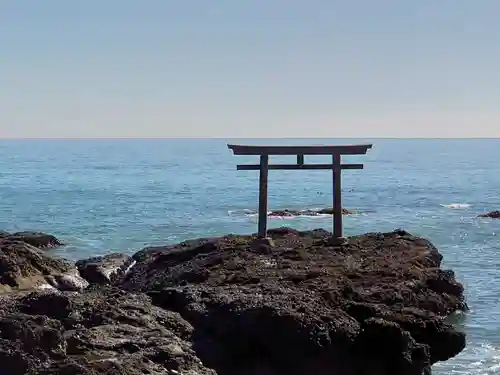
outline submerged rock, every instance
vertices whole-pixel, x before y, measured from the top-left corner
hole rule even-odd
[[[32,289],[36,288],[49,289],[54,287],[66,290],[78,290],[87,286],[89,284],[79,276],[75,266],[66,260],[53,258],[49,256],[37,248],[23,241],[15,239],[10,236],[0,238],[0,291],[7,291],[19,289]],[[80,288],[73,287],[80,284]]]
[[[369,375],[373,374],[414,375],[427,373],[434,362],[446,360],[460,353],[465,348],[465,335],[446,323],[445,317],[457,310],[466,308],[462,285],[455,280],[453,272],[440,269],[442,257],[430,242],[401,230],[389,233],[370,233],[333,243],[331,233],[321,230],[303,232],[282,228],[268,231],[274,245],[264,252],[256,245],[253,236],[226,236],[221,238],[194,240],[171,246],[147,248],[133,255],[137,263],[121,282],[119,287],[132,292],[147,292],[155,304],[169,310],[177,311],[194,326],[193,340],[199,357],[221,375],[246,374],[301,375],[310,374]]]
[[[204,367],[192,348],[189,340],[193,331],[193,327],[176,313],[167,311],[152,305],[146,295],[137,295],[106,287],[98,289],[88,289],[81,293],[46,293],[36,292],[26,295],[19,294],[2,297],[3,308],[0,312],[0,367],[3,373],[11,375],[45,375],[54,374],[75,375],[92,375],[103,374],[110,375],[169,374],[216,375],[214,371]]]
[[[492,211],[490,212],[478,215],[478,217],[487,218],[491,218],[500,219],[500,211]]]
[[[124,275],[132,267],[135,262],[131,256],[119,253],[113,253],[107,255],[78,261],[76,264],[81,276],[91,283],[104,284],[111,284],[119,277]]]
[[[274,210],[268,213],[268,217],[284,217],[307,216],[331,215],[335,214],[334,213],[333,208],[324,208],[326,209],[312,210],[313,209],[307,210],[291,210],[287,209],[281,210]],[[354,214],[357,212],[343,208],[341,213],[344,215],[350,214]]]
[[[326,209],[321,209],[317,211],[318,214],[322,214],[325,215],[325,214],[329,215],[333,215],[334,213],[333,208],[324,208]],[[352,214],[356,214],[357,212],[357,211],[345,209],[346,208],[342,208],[342,214],[345,215]]]

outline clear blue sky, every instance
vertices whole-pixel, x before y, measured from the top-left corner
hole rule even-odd
[[[91,0],[79,1],[57,0],[1,0],[0,8],[0,137],[182,137],[186,136],[249,137],[376,137],[485,137],[500,136],[500,0],[323,0],[205,0]]]

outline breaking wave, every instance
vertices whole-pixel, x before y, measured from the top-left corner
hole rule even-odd
[[[329,213],[324,213],[320,211],[325,208],[319,208],[315,208],[301,209],[274,209],[268,210],[267,215],[270,219],[287,220],[299,218],[316,218],[329,217],[333,216]],[[253,217],[258,216],[258,211],[249,209],[239,209],[237,210],[229,210],[227,214],[231,216],[248,217]],[[364,214],[370,212],[375,212],[372,210],[354,210],[349,214]]]
[[[463,209],[471,207],[471,205],[466,203],[453,203],[449,204],[440,204],[442,207],[452,209]]]

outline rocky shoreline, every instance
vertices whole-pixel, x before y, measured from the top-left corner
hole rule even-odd
[[[230,235],[222,237],[192,240],[174,245],[146,248],[131,256],[115,253],[74,263],[49,256],[46,249],[62,244],[54,236],[37,233],[0,234],[0,297],[3,307],[0,313],[0,366],[6,374],[113,375],[123,374],[230,375],[419,375],[430,374],[430,366],[437,361],[447,361],[465,348],[465,335],[446,322],[446,317],[458,310],[466,310],[462,285],[456,281],[452,271],[440,269],[442,256],[430,242],[401,230],[388,233],[370,233],[337,241],[325,230],[303,231],[281,228],[268,231],[272,241],[258,241],[255,237]]]

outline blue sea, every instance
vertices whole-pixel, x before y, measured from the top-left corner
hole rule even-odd
[[[373,149],[365,156],[345,157],[345,162],[365,163],[365,170],[344,170],[343,175],[343,204],[345,208],[359,210],[362,214],[343,217],[346,235],[403,228],[430,239],[444,255],[445,266],[453,269],[466,288],[470,311],[456,321],[468,336],[468,348],[456,358],[435,366],[435,374],[500,374],[500,235],[500,220],[477,219],[478,214],[500,208],[500,166],[498,160],[500,140],[280,140],[0,140],[0,229],[9,231],[38,230],[54,234],[68,244],[55,252],[74,260],[116,251],[132,253],[146,246],[178,242],[184,239],[233,233],[252,233],[256,231],[256,217],[250,213],[257,209],[258,171],[236,171],[236,164],[258,162],[252,157],[233,156],[226,143],[257,144],[318,144],[373,143]],[[269,179],[269,209],[289,208],[296,209],[331,207],[332,177],[330,171],[271,171]],[[269,227],[290,226],[300,229],[325,227],[331,230],[331,217],[304,217],[292,219],[269,219]],[[306,157],[306,161],[321,162],[323,157]],[[295,162],[291,156],[271,160]]]

